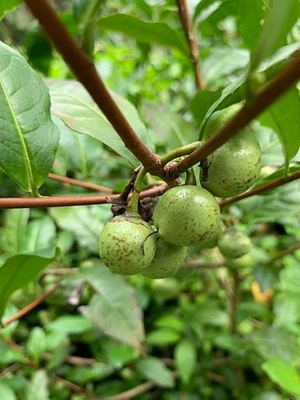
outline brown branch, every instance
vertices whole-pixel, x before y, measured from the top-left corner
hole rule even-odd
[[[187,0],[176,0],[177,2],[178,11],[181,22],[186,36],[189,48],[194,71],[196,89],[197,88],[199,91],[204,89],[204,85],[201,74],[200,68],[199,53],[197,37],[194,33],[190,16],[187,9]]]
[[[230,272],[232,272],[232,282],[230,286],[228,287],[227,292],[227,298],[229,314],[229,325],[230,331],[233,335],[237,333],[237,312],[239,301],[239,295],[241,279],[238,272],[234,270]]]
[[[241,200],[252,196],[262,194],[280,186],[284,185],[300,178],[300,171],[297,171],[289,176],[281,178],[279,178],[271,182],[265,184],[253,189],[234,197],[226,199],[221,200],[219,203],[221,207]]]
[[[170,166],[165,167],[166,172],[171,177],[176,177],[199,162],[225,143],[242,129],[245,127],[264,110],[273,103],[300,79],[300,54],[298,51],[294,57],[284,69],[260,90],[254,95],[252,104],[246,103],[229,122],[225,125],[215,134],[210,138],[200,147],[192,153],[176,164],[175,163]]]
[[[104,186],[99,185],[92,183],[79,180],[71,178],[58,175],[53,173],[48,173],[48,178],[68,184],[74,185],[97,191],[108,193],[110,194],[113,193],[113,190]]]
[[[146,170],[155,175],[159,176],[163,174],[163,169],[159,157],[150,151],[139,138],[113,99],[98,73],[94,64],[77,44],[70,34],[53,9],[45,0],[24,0],[31,12],[38,21],[58,51],[62,56],[79,81],[81,82],[117,132],[127,148],[131,151],[144,166]]]
[[[25,208],[36,208],[53,207],[76,206],[88,205],[103,204],[107,204],[111,202],[110,200],[116,199],[120,196],[117,194],[113,194],[108,196],[101,195],[79,196],[60,196],[52,197],[30,198],[0,198],[0,209]],[[144,191],[140,193],[140,198],[142,199],[146,197],[156,197],[162,195],[167,189],[167,184],[162,184],[158,186]]]
[[[283,258],[288,255],[290,255],[294,253],[298,250],[300,249],[300,242],[297,242],[292,246],[284,250],[283,250],[269,260],[266,264],[267,265],[271,265],[275,262]]]
[[[6,326],[10,324],[15,321],[20,320],[18,319],[22,318],[34,309],[49,297],[57,290],[60,285],[59,281],[57,284],[56,284],[50,289],[44,293],[32,302],[20,310],[15,314],[3,322],[3,326]]]
[[[156,386],[155,383],[151,382],[152,381],[147,381],[131,389],[115,395],[103,398],[103,400],[129,400],[137,396],[150,390],[151,389]]]

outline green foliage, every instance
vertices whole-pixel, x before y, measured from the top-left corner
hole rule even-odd
[[[196,244],[189,248],[185,261],[172,277],[154,280],[141,274],[125,277],[114,274],[103,265],[98,254],[99,233],[111,218],[111,204],[98,204],[99,196],[90,206],[27,208],[28,194],[56,199],[96,194],[93,189],[47,178],[50,172],[102,186],[98,194],[108,197],[123,190],[139,163],[85,89],[76,79],[27,10],[15,0],[2,0],[0,6],[0,103],[0,180],[1,200],[17,197],[26,207],[0,211],[0,239],[0,398],[7,400],[74,400],[127,398],[172,400],[182,398],[189,400],[297,400],[300,395],[300,293],[299,282],[300,232],[299,141],[300,119],[299,86],[295,85],[262,113],[251,126],[262,150],[262,172],[254,184],[254,189],[281,179],[282,186],[221,206],[221,230],[235,228],[251,240],[252,248],[246,258],[226,259],[218,247],[204,248]],[[145,146],[160,156],[202,138],[207,123],[215,112],[241,101],[251,105],[261,89],[280,73],[300,49],[299,0],[269,0],[204,0],[187,2],[192,24],[191,36],[198,40],[202,89],[195,86],[195,65],[174,1],[142,0],[109,1],[99,0],[53,2],[64,24],[92,60],[117,104]],[[147,173],[141,188],[154,188],[162,182],[158,178]],[[180,208],[171,222],[174,234],[181,227]],[[199,187],[197,163],[189,173]],[[292,183],[284,180],[292,175],[296,178]],[[182,173],[179,183],[184,184],[186,176]],[[171,198],[163,213],[170,210]],[[198,221],[206,217],[203,209]]]
[[[17,52],[0,42],[1,68],[0,80],[1,84],[0,97],[1,102],[0,129],[2,133],[0,144],[2,156],[0,166],[24,191],[37,195],[37,190],[45,180],[52,167],[59,140],[59,132],[50,115],[50,100],[48,91],[40,76],[34,71]]]

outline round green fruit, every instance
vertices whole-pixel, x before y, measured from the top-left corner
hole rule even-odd
[[[152,281],[151,288],[155,294],[162,298],[167,300],[175,298],[179,295],[180,291],[180,283],[175,278],[169,277],[167,278],[161,279],[157,279]]]
[[[252,245],[250,238],[245,234],[243,232],[239,231],[234,228],[227,230],[220,235],[218,239],[218,246],[220,251],[224,256],[228,258],[235,259],[241,257],[250,252]]]
[[[133,275],[139,273],[151,263],[155,255],[156,247],[156,238],[150,225],[146,222],[137,216],[122,216],[115,217],[105,225],[100,235],[99,242],[99,251],[100,257],[104,264],[113,272],[123,275]]]
[[[234,270],[240,271],[254,267],[254,260],[252,255],[250,254],[252,253],[248,253],[238,258],[227,258],[225,259],[227,267],[228,268]]]
[[[211,249],[217,246],[218,244],[218,240],[219,236],[221,233],[221,228],[219,227],[214,233],[210,240],[202,242],[200,242],[197,246],[196,244],[196,248],[201,249]]]
[[[200,168],[200,179],[201,185],[212,193],[215,197],[225,198],[235,196],[248,190],[259,176],[261,168],[261,148],[251,129],[247,127],[233,137],[207,157],[205,164],[201,163]],[[240,107],[240,105],[234,105],[224,110],[215,113],[207,123],[203,137],[204,141],[211,137],[217,131],[233,116]]]
[[[151,278],[158,279],[164,278],[168,277],[176,272],[179,268],[183,262],[186,257],[187,253],[187,247],[181,247],[170,244],[159,238],[157,242],[156,253],[154,258],[148,267],[145,268],[142,272],[143,275]]]
[[[177,246],[189,246],[209,242],[219,228],[220,220],[220,209],[216,200],[212,194],[203,188],[191,185],[174,187],[170,189],[161,196],[154,210],[153,216],[154,224],[158,231],[160,237],[167,242]]]

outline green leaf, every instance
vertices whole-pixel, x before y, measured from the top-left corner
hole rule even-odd
[[[49,379],[45,370],[39,370],[35,372],[27,386],[25,394],[25,400],[50,400],[48,388]]]
[[[53,331],[57,331],[68,335],[75,334],[82,334],[89,331],[95,327],[88,319],[83,316],[79,315],[63,315],[50,322],[46,325],[47,330]]]
[[[122,14],[120,13],[99,19],[98,24],[99,30],[106,30],[120,32],[138,41],[139,42],[153,44],[155,43],[169,47],[174,47],[181,51],[185,55],[189,56],[188,46],[183,36],[167,24],[159,22],[145,22],[131,15]]]
[[[95,35],[95,28],[97,17],[101,9],[101,7],[105,2],[105,0],[75,0],[73,4],[73,12],[75,20],[78,24],[80,28],[81,32],[81,45],[84,50],[92,59],[94,55]]]
[[[50,250],[41,251],[34,254],[21,254],[10,257],[6,261],[0,268],[0,316],[2,316],[6,304],[11,294],[16,290],[25,286],[30,282],[34,280],[41,271],[56,258],[55,249],[48,249]]]
[[[300,135],[297,133],[300,132],[300,98],[298,89],[295,87],[286,92],[261,115],[259,119],[262,124],[271,128],[278,136],[282,144],[284,154],[287,168],[289,162],[298,152],[300,145]]]
[[[7,364],[22,363],[26,362],[26,358],[25,354],[20,352],[19,350],[11,348],[12,347],[8,345],[4,339],[0,337],[0,346],[1,362],[1,366]]]
[[[220,97],[210,106],[205,115],[202,121],[201,125],[199,129],[199,138],[201,138],[205,126],[208,120],[212,114],[216,111],[227,107],[232,104],[240,102],[244,100],[246,90],[248,74],[245,73],[230,84],[223,90]],[[292,45],[286,46],[277,51],[268,61],[262,63],[258,72],[265,73],[267,78],[270,79],[277,74],[280,65],[287,61],[286,60],[290,58],[295,51],[299,50],[300,46],[299,43],[293,43]]]
[[[204,82],[207,87],[215,88],[216,82],[220,79],[226,77],[231,83],[232,79],[230,75],[236,77],[238,71],[244,71],[248,64],[250,59],[249,55],[249,51],[245,49],[235,48],[228,46],[222,46],[224,47],[213,48],[211,55],[205,58],[202,64],[202,73]]]
[[[24,252],[34,252],[53,247],[55,245],[56,231],[56,227],[53,220],[48,216],[44,216],[43,218],[37,219],[32,221],[28,224],[25,237],[22,244],[21,251]]]
[[[166,367],[160,359],[153,357],[148,357],[139,361],[136,366],[141,375],[147,379],[154,382],[157,385],[161,387],[171,388],[174,387],[175,381],[174,383],[174,378],[171,371]]]
[[[185,385],[189,383],[194,372],[196,368],[197,360],[197,354],[195,346],[191,342],[187,340],[183,340],[179,342],[175,348],[175,355],[174,355],[178,372],[181,380]]]
[[[164,146],[167,150],[171,150],[177,147],[181,147],[195,140],[196,133],[194,127],[185,120],[182,116],[170,111],[170,110],[152,103],[145,103],[143,106],[143,112],[145,117],[152,129],[151,136],[153,143],[157,146]]]
[[[134,290],[126,281],[123,277],[113,274],[100,262],[95,262],[93,265],[82,267],[81,272],[96,292],[88,305],[80,308],[80,311],[96,325],[101,330],[107,335],[140,350],[144,339],[144,331],[142,313]]]
[[[12,10],[20,4],[21,4],[22,0],[1,0],[0,5],[0,20],[4,17],[6,13]]]
[[[177,343],[180,339],[181,336],[180,333],[174,330],[165,328],[161,328],[153,331],[148,334],[146,339],[148,344],[156,346],[166,346],[171,345]]]
[[[30,332],[28,339],[26,343],[26,349],[29,355],[34,361],[39,362],[46,349],[46,343],[45,341],[46,335],[44,331],[41,327],[34,327]]]
[[[280,281],[278,286],[279,290],[289,293],[292,293],[300,297],[300,288],[299,284],[300,280],[300,269],[296,258],[295,262],[291,265],[287,266],[283,269],[282,270],[280,274]]]
[[[3,382],[0,382],[0,397],[1,399],[10,400],[17,400],[17,398],[15,394],[12,389]]]
[[[258,38],[261,32],[261,22],[265,17],[266,12],[266,8],[261,0],[240,0],[238,6],[237,23],[238,29],[247,47],[252,50],[255,46]]]
[[[204,5],[208,5],[209,3],[213,3],[209,8],[202,13],[198,20],[200,22],[199,27],[201,34],[207,37],[215,37],[218,35],[220,28],[219,28],[221,21],[231,16],[236,16],[238,10],[237,5],[237,0],[222,0],[224,1],[205,2],[204,0]],[[200,7],[201,9],[202,0],[200,3]],[[199,9],[196,9],[197,14],[199,11]]]
[[[203,120],[207,112],[212,105],[220,98],[223,89],[219,89],[215,91],[205,90],[198,91],[195,96],[192,100],[190,104],[189,109],[193,115],[194,119],[199,126]]]
[[[29,66],[24,58],[8,46],[0,42],[0,129],[1,133],[0,142],[0,166],[23,190],[36,195],[38,188],[42,185],[51,169],[54,161],[59,139],[59,132],[56,126],[52,121],[50,115],[50,99],[48,90],[41,77]]]
[[[269,326],[265,328],[258,331],[254,331],[249,335],[249,339],[253,347],[260,355],[266,359],[271,358],[279,358],[289,363],[295,362],[299,362],[300,356],[300,350],[298,345],[294,337],[287,332],[282,328],[277,328]]]
[[[71,368],[66,377],[73,382],[83,385],[89,382],[93,382],[94,381],[98,383],[99,381],[103,380],[113,374],[115,371],[113,366],[102,362],[95,362],[87,368],[86,366],[76,366]]]
[[[134,156],[126,147],[116,132],[85,89],[79,82],[73,81],[58,81],[46,80],[50,91],[52,106],[52,112],[57,116],[70,128],[80,133],[88,135],[103,143],[120,155],[129,161],[132,165],[136,166],[138,162]],[[117,104],[137,134],[146,146],[152,151],[153,147],[147,134],[145,126],[141,120],[134,106],[126,100],[116,94],[111,93]]]
[[[298,372],[296,368],[288,362],[279,358],[270,358],[262,364],[261,368],[270,378],[274,382],[280,386],[285,391],[290,394],[300,394],[300,381]]]
[[[4,249],[8,254],[8,255],[12,255],[21,252],[23,246],[24,238],[26,238],[26,232],[29,215],[29,209],[13,209],[11,210],[6,210],[5,217],[5,225],[2,231],[2,245]]]
[[[60,139],[54,171],[61,175],[67,175],[68,171],[80,172],[81,176],[86,180],[90,179],[91,173],[96,170],[97,164],[101,166],[101,161],[104,151],[104,147],[102,143],[90,136],[86,135],[79,135],[78,132],[71,130],[61,119],[54,115],[53,114],[53,119],[60,131]]]
[[[75,0],[73,3],[73,11],[75,20],[80,26],[84,28],[89,24],[95,20],[99,10],[102,5],[105,1],[106,0]]]
[[[83,206],[79,208],[75,207],[68,207],[54,208],[50,209],[50,214],[54,219],[58,226],[63,230],[71,231],[75,236],[80,246],[87,248],[91,251],[98,254],[99,242],[99,234],[111,214],[109,205],[107,206],[103,205],[100,209],[99,206],[91,206],[85,207]]]
[[[281,327],[288,326],[292,326],[297,324],[300,320],[300,300],[299,293],[280,292],[275,296],[274,303],[274,311],[275,317],[274,324]]]
[[[249,223],[253,224],[259,222],[272,222],[276,221],[277,223],[288,224],[294,226],[298,224],[297,219],[299,214],[300,190],[300,184],[298,180],[282,186],[273,191],[267,193],[263,196],[254,196],[244,200],[239,203],[240,208],[243,216],[242,219],[243,223]]]
[[[279,48],[280,44],[285,44],[287,35],[298,16],[299,6],[299,0],[286,0],[282,8],[282,0],[272,0],[268,16],[265,21],[256,47],[251,55],[250,73],[256,69],[262,61],[268,58]]]

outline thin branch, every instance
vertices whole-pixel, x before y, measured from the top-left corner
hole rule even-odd
[[[221,200],[219,203],[221,207],[241,200],[252,196],[261,194],[269,191],[273,189],[291,182],[300,178],[300,171],[297,171],[289,176],[281,178],[279,178],[271,182],[265,184],[253,189],[234,197],[226,199]]]
[[[44,293],[39,297],[29,304],[20,310],[15,314],[3,322],[3,326],[7,326],[23,317],[33,310],[49,297],[57,290],[60,285],[59,281],[56,285],[55,285],[49,290]]]
[[[166,174],[170,177],[176,177],[199,162],[225,143],[247,125],[263,111],[273,103],[300,79],[300,54],[298,51],[294,57],[283,70],[254,95],[252,104],[246,103],[229,122],[210,138],[200,147],[188,156],[175,165],[175,163],[168,167],[168,164],[165,168]]]
[[[101,204],[107,204],[111,203],[111,200],[119,198],[119,194],[113,194],[108,196],[101,195],[79,196],[61,196],[51,197],[29,198],[0,198],[0,209],[25,208],[36,208],[53,207],[76,206],[90,205]],[[147,197],[156,197],[162,195],[166,191],[168,186],[166,184],[162,184],[158,186],[144,191],[140,193],[140,199]]]
[[[187,0],[176,0],[180,19],[186,36],[191,56],[191,60],[193,65],[195,79],[195,83],[196,87],[199,91],[204,89],[204,85],[201,74],[199,56],[198,42],[197,37],[193,31],[192,23],[187,7]]]
[[[266,264],[267,265],[271,265],[275,262],[283,258],[288,255],[290,255],[294,253],[298,250],[300,249],[300,242],[297,242],[292,246],[284,250],[283,250],[269,260]]]
[[[53,173],[49,173],[47,178],[65,183],[65,184],[69,184],[82,187],[89,189],[107,193],[109,193],[109,194],[113,193],[113,190],[104,186],[99,185],[92,183],[79,180],[71,178],[58,175]]]
[[[195,260],[191,259],[184,262],[181,268],[200,268],[204,269],[208,268],[209,269],[213,269],[223,267],[226,265],[225,261],[220,262],[208,261],[207,261],[196,259]]]
[[[238,271],[233,270],[232,273],[232,281],[231,285],[228,286],[227,291],[228,310],[229,312],[229,325],[230,331],[233,335],[237,333],[237,310],[239,303],[239,295],[241,279],[239,274]]]
[[[111,396],[103,398],[103,400],[129,400],[139,395],[148,391],[157,385],[151,381],[147,381],[131,389],[118,394],[118,395]]]
[[[79,81],[81,82],[117,132],[127,148],[137,157],[144,166],[146,170],[155,175],[159,176],[164,172],[159,157],[150,151],[139,138],[113,99],[98,73],[94,64],[77,44],[70,34],[53,9],[45,0],[24,0],[34,16],[38,21],[58,51],[62,56]]]

